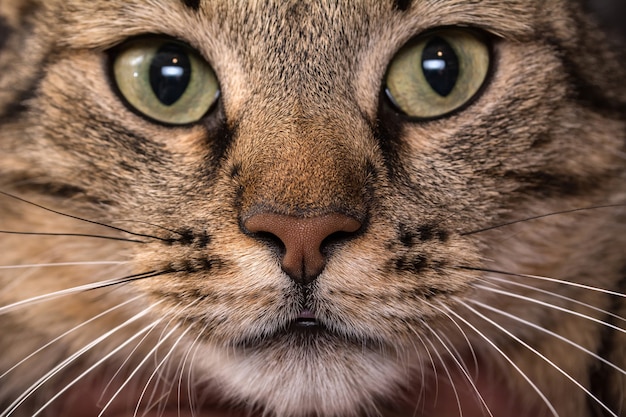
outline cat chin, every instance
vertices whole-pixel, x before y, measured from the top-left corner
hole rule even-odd
[[[380,409],[380,400],[397,397],[398,389],[397,378],[406,378],[406,371],[398,364],[378,354],[342,349],[334,350],[320,342],[317,351],[292,345],[276,346],[244,352],[237,349],[216,349],[210,346],[203,346],[187,369],[191,368],[191,375],[180,376],[175,370],[164,369],[146,383],[151,372],[148,367],[129,381],[120,376],[93,375],[89,382],[78,386],[62,398],[53,410],[53,414],[68,417],[98,416],[104,407],[108,417],[130,417],[137,415],[148,417],[166,416],[179,417],[254,417],[269,416],[292,417],[326,417],[378,415],[371,410]]]
[[[257,407],[270,415],[297,417],[324,416],[358,416],[366,414],[379,407],[380,399],[391,399],[398,395],[399,381],[406,381],[407,371],[399,362],[386,357],[382,353],[365,348],[361,350],[350,344],[326,340],[322,337],[309,344],[275,341],[273,345],[258,349],[247,348],[239,353],[226,352],[227,360],[215,367],[216,363],[208,364],[207,374],[215,376],[216,385],[222,389],[227,398]]]
[[[494,416],[536,417],[539,413],[524,410],[520,397],[513,394],[506,384],[497,384],[489,378],[489,370],[472,368],[470,357],[463,359],[469,366],[466,375],[451,363],[426,366],[420,369],[408,368],[376,354],[346,350],[321,350],[314,353],[290,345],[289,349],[260,350],[240,356],[234,350],[222,355],[222,362],[212,360],[219,355],[210,355],[210,363],[201,359],[194,366],[194,375],[200,379],[203,374],[211,375],[210,380],[194,382],[193,390],[203,402],[191,404],[185,378],[161,375],[146,386],[145,379],[128,384],[107,408],[106,417],[130,417],[137,415],[147,417],[257,417],[266,416],[289,417],[353,417],[378,416],[455,417],[460,415],[477,416],[489,415],[484,408],[485,403]],[[103,392],[111,394],[110,379],[104,378],[74,391],[65,399],[54,415],[69,417],[97,416],[108,397]],[[167,379],[176,381],[166,389],[161,384]],[[139,397],[143,401],[136,415],[135,410]],[[467,382],[467,375],[472,375],[473,385]],[[481,398],[476,395],[476,390],[480,390]],[[155,404],[145,409],[146,404]]]
[[[422,351],[418,353],[415,349],[396,351],[391,347],[375,349],[336,339],[322,337],[309,344],[287,342],[278,339],[274,345],[260,349],[248,348],[239,355],[232,350],[224,354],[220,364],[210,364],[215,386],[220,388],[223,395],[234,403],[252,406],[256,412],[229,414],[238,417],[262,415],[285,417],[331,417],[402,416],[431,417],[486,416],[490,415],[499,416],[536,417],[546,411],[517,392],[511,384],[494,376],[493,356],[481,356],[479,352],[465,352],[462,358],[444,359],[434,354],[434,360]]]

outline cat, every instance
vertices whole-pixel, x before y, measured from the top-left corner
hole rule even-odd
[[[618,47],[608,39],[580,0],[360,0],[356,1],[80,0],[1,0],[0,11],[0,416],[275,416],[279,417],[364,416],[470,417],[615,416],[626,415],[626,80]]]

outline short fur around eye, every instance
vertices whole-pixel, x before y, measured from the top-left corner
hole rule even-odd
[[[626,159],[626,79],[619,52],[578,0],[307,1],[232,2],[208,0],[0,0],[0,390],[0,416],[122,417],[259,416],[291,417],[578,416],[619,416],[626,408],[626,286]]]

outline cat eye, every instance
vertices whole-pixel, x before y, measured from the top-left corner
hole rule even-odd
[[[112,63],[112,73],[118,89],[129,105],[145,116],[156,121],[173,125],[184,125],[198,121],[206,114],[217,100],[219,93],[219,85],[215,74],[211,68],[199,54],[185,44],[168,39],[145,38],[131,41],[121,46],[114,55]]]
[[[481,35],[474,31],[457,29],[446,29],[429,33],[414,39],[400,50],[390,64],[386,77],[386,93],[394,105],[409,117],[417,119],[431,119],[445,116],[466,105],[475,97],[486,80],[490,65],[490,49]]]

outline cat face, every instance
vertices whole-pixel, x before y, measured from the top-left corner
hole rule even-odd
[[[0,389],[0,401],[9,413],[62,412],[66,415],[98,415],[101,409],[120,415],[153,408],[167,414],[180,407],[213,416],[242,409],[279,416],[386,415],[490,415],[573,415],[598,406],[616,414],[623,403],[623,338],[623,323],[624,171],[624,91],[618,62],[579,6],[559,1],[395,1],[354,3],[161,1],[71,1],[39,3],[8,2],[1,10],[8,36],[0,53],[0,126],[0,183],[2,187],[0,229],[49,235],[1,234],[5,270],[0,275],[7,288],[0,296],[0,325],[11,336],[0,342],[9,353],[0,363],[10,387]],[[593,368],[611,367],[605,384],[594,382]],[[17,268],[23,263],[57,266]]]

